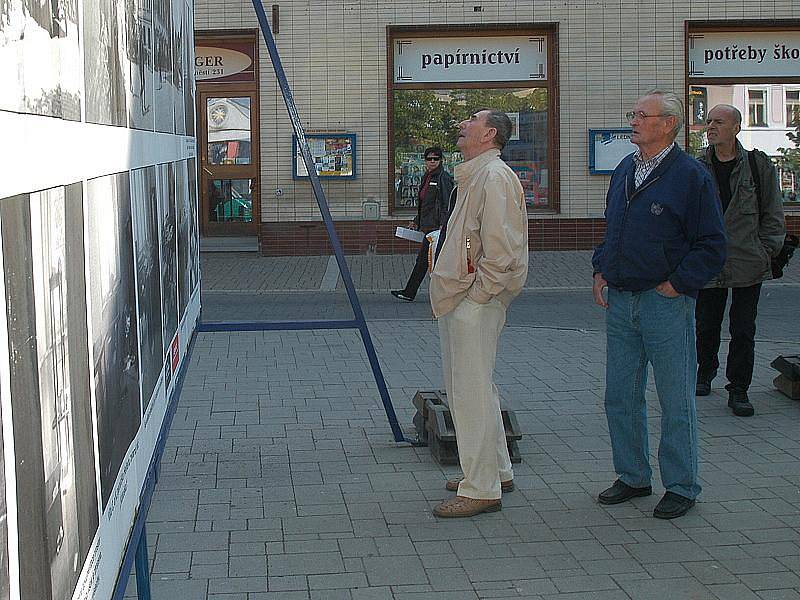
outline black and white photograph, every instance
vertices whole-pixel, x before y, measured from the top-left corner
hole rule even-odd
[[[91,303],[91,318],[93,337],[95,392],[102,505],[105,510],[122,462],[141,421],[138,354],[138,343],[130,196],[130,177],[128,172],[88,180],[87,203],[89,284]]]
[[[198,204],[199,200],[198,196],[197,179],[198,175],[197,170],[197,162],[195,157],[187,160],[189,199],[188,205],[189,209],[189,248],[188,265],[187,269],[189,274],[189,297],[193,293],[200,279],[199,237],[198,228]]]
[[[185,47],[187,43],[193,43],[188,40],[187,30],[186,7],[182,0],[177,0],[171,3],[172,12],[173,40],[172,67],[174,118],[175,125],[174,132],[181,135],[186,134],[185,93],[186,73],[189,69],[193,70],[193,65],[186,64],[187,54]]]
[[[191,293],[191,285],[189,269],[189,218],[189,193],[187,177],[187,161],[180,161],[175,163],[175,185],[176,189],[175,196],[176,200],[178,264],[177,273],[179,288],[178,292],[179,302],[179,316],[184,315]]]
[[[156,0],[153,4],[153,37],[154,59],[154,88],[153,92],[155,111],[155,130],[159,132],[174,133],[175,129],[174,109],[175,103],[175,89],[173,79],[174,64],[173,59],[173,28],[171,3],[164,0]]]
[[[167,352],[178,327],[178,303],[176,210],[175,199],[175,163],[158,165],[158,194],[159,216],[161,259],[161,282],[164,355]]]
[[[185,42],[181,48],[184,54],[183,63],[183,91],[185,122],[185,135],[192,136],[196,135],[195,120],[195,82],[194,75],[195,53],[194,49],[195,43],[194,36],[193,15],[192,4],[186,3],[183,11]]]
[[[127,55],[127,95],[128,127],[152,131],[154,127],[154,93],[153,16],[152,3],[148,0],[126,0],[125,5],[125,39]]]
[[[88,348],[84,277],[83,226],[81,183],[3,201],[1,211],[11,359],[11,399],[18,496],[25,499],[18,503],[20,597],[24,599],[69,600],[72,595],[99,522],[88,366],[85,361]]]
[[[10,600],[10,575],[8,535],[7,493],[5,473],[5,453],[4,449],[2,428],[3,416],[2,407],[0,404],[0,600]]]
[[[26,113],[60,117],[72,120],[80,120],[80,96],[81,92],[79,35],[78,28],[78,0],[0,0],[0,80],[3,84],[0,88],[0,109]]]
[[[98,0],[84,10],[84,40],[86,101],[86,122],[122,126],[128,126],[128,114],[126,106],[126,74],[129,68],[126,46],[125,10],[121,0]]]
[[[131,171],[131,195],[132,199],[138,307],[139,338],[141,373],[142,415],[148,406],[157,383],[162,363],[164,350],[161,315],[161,292],[159,252],[158,204],[156,186],[156,166],[152,166]]]

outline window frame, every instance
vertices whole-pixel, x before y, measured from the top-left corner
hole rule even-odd
[[[800,88],[786,87],[788,88],[784,88],[784,107],[785,127],[788,129],[794,129],[800,126]],[[790,118],[789,108],[790,104],[788,96],[790,93],[797,94],[797,100],[793,99],[791,103],[795,108],[793,112],[794,116],[794,119]]]
[[[768,100],[769,94],[766,88],[748,86],[746,91],[747,95],[747,128],[768,128],[769,126],[768,118],[769,110]],[[761,106],[762,110],[763,122],[753,122],[752,115],[752,106]],[[751,101],[751,92],[758,92],[762,95],[761,99],[761,103]]]
[[[394,92],[398,90],[421,90],[462,89],[543,88],[547,90],[548,132],[548,206],[528,209],[528,217],[544,214],[558,214],[560,210],[560,161],[558,51],[557,39],[558,23],[521,23],[513,24],[474,26],[457,25],[407,26],[386,26],[387,39],[387,165],[388,212],[391,217],[404,217],[413,216],[414,209],[395,208]],[[444,36],[452,37],[471,37],[527,35],[546,37],[548,50],[547,63],[547,81],[476,82],[395,83],[393,41],[399,37],[433,38]]]

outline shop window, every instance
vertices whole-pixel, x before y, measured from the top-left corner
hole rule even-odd
[[[785,100],[786,112],[786,126],[790,128],[795,128],[800,126],[800,90],[786,90]]]
[[[534,30],[524,26],[466,28],[456,26],[440,30],[400,27],[390,27],[390,45],[389,68],[392,75],[389,92],[390,166],[390,213],[411,215],[417,206],[420,187],[425,173],[424,149],[436,145],[444,151],[444,168],[451,173],[463,158],[456,144],[459,123],[481,110],[489,108],[505,112],[512,121],[512,134],[500,156],[517,174],[524,190],[528,210],[558,210],[558,143],[557,124],[552,117],[558,98],[555,27],[545,26]]]
[[[416,90],[398,89],[393,92],[393,128],[395,209],[411,209],[417,206],[419,188],[424,172],[424,148],[437,145],[444,150],[444,166],[451,174],[455,165],[464,160],[456,145],[458,124],[483,108],[490,107],[505,111],[512,120],[513,128],[511,138],[500,156],[518,175],[525,191],[526,204],[530,208],[548,207],[548,90],[543,88],[461,89]]]
[[[767,127],[766,112],[766,91],[762,89],[748,89],[748,125],[751,127]]]

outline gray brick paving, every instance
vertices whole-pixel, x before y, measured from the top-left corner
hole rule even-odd
[[[794,266],[784,282],[765,285],[752,396],[758,412],[753,419],[735,419],[726,408],[722,379],[716,379],[712,396],[698,400],[704,492],[692,513],[671,523],[655,520],[650,514],[662,491],[656,476],[654,495],[617,507],[600,507],[594,497],[614,477],[602,401],[605,353],[602,317],[586,298],[588,253],[534,253],[529,288],[512,308],[500,347],[496,379],[505,404],[515,410],[525,435],[519,444],[523,462],[515,467],[516,491],[505,496],[503,511],[467,520],[439,521],[429,513],[432,505],[448,495],[442,483],[458,469],[436,465],[427,449],[394,444],[357,332],[341,331],[199,334],[168,441],[148,520],[154,598],[236,600],[339,598],[358,600],[505,598],[590,600],[670,598],[800,600],[800,406],[772,390],[770,362],[777,354],[795,351],[800,327],[785,317],[800,299],[800,270]],[[410,434],[413,411],[408,400],[417,389],[441,388],[438,334],[425,300],[401,305],[384,293],[406,278],[414,256],[353,259],[356,288],[371,290],[364,308],[400,422]],[[341,292],[269,294],[268,289],[319,290],[329,257],[280,260],[204,254],[205,303],[238,298],[256,316],[256,304],[291,318],[289,307],[312,311],[305,316],[329,318],[328,301]],[[657,452],[658,408],[651,382],[649,391],[652,463]],[[235,284],[250,294],[221,294]]]

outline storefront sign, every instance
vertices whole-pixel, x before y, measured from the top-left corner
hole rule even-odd
[[[255,48],[254,43],[243,41],[232,41],[214,40],[212,45],[202,45],[205,43],[199,40],[195,50],[195,77],[197,81],[230,82],[255,81],[254,65],[255,61]]]
[[[688,59],[690,77],[728,77],[796,77],[800,71],[800,29],[790,31],[737,31],[694,33],[689,34],[689,46]]]
[[[543,81],[547,79],[547,42],[545,36],[467,36],[463,37],[444,37],[398,38],[393,41],[394,63],[394,83],[434,83],[516,81]]]

